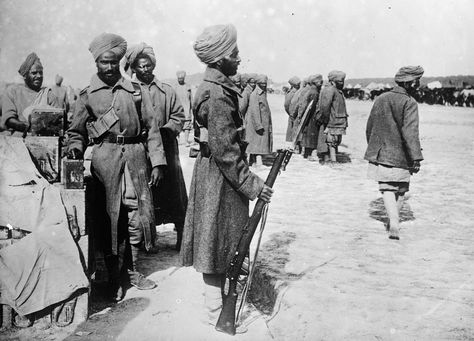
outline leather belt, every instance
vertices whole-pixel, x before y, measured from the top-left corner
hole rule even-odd
[[[98,144],[102,142],[108,143],[112,143],[121,145],[128,144],[133,144],[142,143],[144,139],[143,138],[142,136],[130,136],[118,135],[111,133],[109,133],[103,137],[92,139],[93,144]]]

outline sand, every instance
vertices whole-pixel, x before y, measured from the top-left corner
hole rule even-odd
[[[203,291],[201,277],[191,268],[179,268],[177,253],[171,248],[176,238],[171,226],[158,227],[160,252],[155,255],[147,255],[141,263],[143,271],[158,283],[158,288],[145,292],[130,288],[124,301],[118,304],[109,304],[95,295],[91,308],[91,318],[84,323],[63,328],[36,328],[0,334],[0,339],[32,340],[347,340],[474,340],[474,238],[472,234],[474,227],[474,109],[420,105],[420,134],[424,157],[420,172],[413,177],[401,216],[400,241],[389,240],[383,224],[387,219],[377,184],[367,178],[367,164],[363,159],[365,148],[365,126],[372,102],[348,101],[349,128],[340,148],[339,160],[344,161],[335,167],[322,166],[294,154],[287,168],[277,179],[261,247],[257,273],[251,296],[262,313],[251,307],[246,311],[248,332],[232,337],[216,332],[203,324]],[[269,99],[273,117],[275,147],[283,146],[287,117],[283,110],[283,96],[271,95]],[[194,160],[187,157],[188,149],[181,145],[181,158],[186,180],[190,180]],[[255,169],[264,179],[270,168]]]

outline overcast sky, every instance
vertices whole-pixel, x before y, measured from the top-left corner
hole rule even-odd
[[[272,0],[188,0],[125,0],[0,0],[0,81],[19,81],[17,70],[27,54],[34,51],[40,56],[45,69],[45,83],[51,83],[57,72],[65,77],[64,83],[79,87],[86,86],[96,67],[87,46],[95,36],[103,32],[119,33],[131,44],[143,41],[154,47],[158,63],[156,73],[159,78],[173,78],[177,69],[184,69],[189,73],[202,72],[205,68],[194,55],[192,43],[205,26],[231,22],[237,27],[239,48],[242,61],[239,71],[264,73],[276,81],[285,81],[293,75],[304,76],[316,73],[326,74],[333,69],[345,70],[348,78],[377,77],[392,77],[401,65],[423,65],[426,76],[474,75],[474,0],[403,0],[399,1],[377,0],[280,1]]]

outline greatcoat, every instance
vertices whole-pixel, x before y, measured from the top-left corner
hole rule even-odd
[[[250,171],[245,154],[245,143],[241,138],[240,133],[243,122],[238,105],[239,90],[232,81],[218,70],[207,67],[203,81],[196,92],[193,107],[197,122],[201,128],[200,141],[201,149],[195,162],[191,184],[181,249],[182,265],[189,266],[193,265],[198,272],[210,274],[223,274],[233,256],[243,228],[248,218],[249,208],[249,200],[255,199],[263,188],[264,181]]]
[[[291,101],[297,90],[297,89],[292,87],[289,92],[285,95],[284,105],[285,111],[288,115],[288,121],[286,133],[286,139],[284,139],[288,142],[292,142],[292,138],[294,119],[291,115],[290,112],[290,105]]]
[[[143,102],[143,114],[147,121],[151,121],[155,129],[160,131],[162,137],[167,166],[165,170],[164,177],[157,187],[152,187],[155,217],[155,221],[157,225],[164,223],[174,223],[182,226],[185,216],[188,198],[187,197],[186,187],[180,162],[177,136],[182,131],[184,120],[187,119],[180,101],[174,89],[169,85],[161,82],[155,77],[153,81],[149,84],[139,82],[142,90],[142,96],[147,98]]]
[[[258,154],[263,155],[272,153],[273,145],[273,133],[271,113],[267,99],[267,93],[259,87],[257,86],[250,96],[248,111],[246,117],[246,126],[245,130],[246,134],[246,139],[248,143],[247,152],[249,154]],[[262,128],[264,132],[260,132]]]
[[[137,194],[139,223],[143,231],[145,248],[149,249],[153,246],[156,233],[153,208],[152,196],[148,183],[150,179],[150,162],[152,167],[166,165],[166,161],[160,132],[149,118],[143,115],[144,124],[148,130],[147,147],[142,143],[128,144],[121,144],[102,142],[93,145],[92,150],[91,173],[94,180],[102,185],[105,193],[105,224],[96,224],[94,234],[103,250],[117,255],[119,236],[119,215],[122,204],[122,192],[121,185],[125,167],[128,167],[134,188]],[[75,148],[83,152],[87,148],[88,134],[85,123],[104,115],[112,106],[119,119],[108,132],[117,135],[121,134],[128,137],[139,136],[141,128],[140,122],[133,97],[135,92],[132,82],[122,77],[114,86],[106,85],[97,75],[93,75],[89,86],[83,90],[76,104],[74,117],[68,132],[67,147],[69,151]],[[142,114],[146,105],[147,97],[142,95]]]
[[[400,168],[407,169],[411,166],[413,161],[419,161],[423,160],[419,137],[419,126],[418,105],[414,98],[409,95],[404,88],[397,86],[394,89],[377,97],[372,108],[367,124],[366,131],[366,135],[368,146],[364,158],[372,163]]]

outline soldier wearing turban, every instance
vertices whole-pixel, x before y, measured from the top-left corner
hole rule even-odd
[[[322,162],[326,162],[333,164],[337,162],[336,153],[339,146],[342,140],[342,135],[346,134],[346,129],[348,124],[345,100],[342,90],[344,86],[344,82],[346,75],[343,71],[333,70],[328,75],[329,84],[321,89],[320,102],[320,110],[316,119],[319,127],[318,146],[318,155],[322,158]]]
[[[380,190],[389,219],[389,223],[386,227],[389,233],[389,239],[399,240],[400,210],[403,203],[405,193],[409,190],[410,175],[418,172],[420,168],[420,163],[423,159],[419,136],[419,124],[418,105],[413,96],[420,84],[420,79],[424,71],[421,66],[407,66],[400,69],[395,76],[396,86],[391,90],[377,97],[374,102],[366,127],[366,136],[368,144],[364,158],[369,162],[368,176],[378,182]]]
[[[27,56],[25,60],[21,65],[18,71],[24,80],[24,84],[17,84],[7,87],[2,96],[2,112],[0,126],[9,129],[11,133],[20,136],[27,133],[30,128],[29,117],[33,103],[47,104],[56,107],[60,107],[57,99],[54,94],[50,91],[52,89],[42,87],[43,79],[43,67],[41,62],[36,53],[32,52]]]
[[[59,75],[56,75],[55,80],[55,84],[51,89],[57,99],[59,104],[65,111],[67,114],[69,111],[69,101],[67,91],[66,89],[63,85],[62,87],[63,77]]]
[[[286,133],[286,139],[284,139],[288,142],[291,142],[292,140],[293,129],[294,119],[290,113],[290,104],[295,93],[299,90],[300,86],[300,82],[301,82],[299,78],[295,76],[294,76],[289,79],[288,83],[290,84],[290,88],[288,92],[286,93],[284,103],[285,112],[288,114],[288,121]]]
[[[203,81],[197,90],[193,104],[193,109],[197,126],[195,135],[199,142],[200,148],[195,163],[190,187],[189,202],[186,216],[181,253],[183,265],[192,266],[203,275],[205,286],[205,304],[208,312],[209,324],[216,324],[222,305],[222,297],[226,269],[236,249],[242,228],[249,216],[249,201],[259,196],[264,200],[269,200],[273,190],[265,185],[263,180],[250,171],[245,154],[245,142],[241,135],[243,120],[239,113],[238,100],[241,92],[229,78],[236,74],[240,60],[238,53],[236,31],[234,25],[218,25],[206,28],[198,37],[194,45],[196,56],[207,65]]]
[[[193,126],[192,98],[191,86],[185,82],[186,72],[181,70],[176,73],[177,77],[177,84],[174,88],[179,99],[183,107],[184,111],[185,118],[183,127],[184,133],[184,139],[186,147],[190,147],[190,143],[189,136]]]
[[[67,156],[71,159],[81,158],[90,141],[93,149],[91,173],[95,182],[100,183],[105,192],[105,197],[97,198],[94,207],[98,207],[99,214],[96,221],[101,222],[100,217],[107,217],[103,222],[94,227],[95,242],[104,253],[104,258],[109,275],[111,300],[118,301],[123,299],[128,283],[141,290],[153,289],[156,284],[142,275],[137,268],[138,256],[140,247],[149,250],[153,247],[156,233],[154,211],[150,186],[157,186],[162,176],[161,168],[167,165],[160,131],[154,124],[154,117],[142,112],[142,108],[151,107],[150,98],[137,91],[139,85],[124,78],[121,74],[119,66],[120,59],[126,54],[127,42],[117,34],[103,33],[91,42],[89,49],[96,63],[97,73],[92,76],[89,86],[82,90],[76,104],[73,120],[68,131],[67,148]]]
[[[180,249],[185,214],[187,203],[187,194],[179,156],[178,140],[185,120],[183,105],[190,110],[190,98],[187,103],[180,99],[174,89],[168,84],[161,82],[154,74],[156,60],[153,48],[145,43],[130,46],[125,55],[126,63],[134,75],[134,79],[140,86],[142,96],[149,99],[150,106],[143,107],[144,115],[152,119],[152,125],[149,132],[161,132],[166,160],[166,171],[162,173],[159,167],[160,186],[152,188],[156,226],[165,223],[173,223],[177,232],[176,249]],[[178,77],[185,77],[185,71],[177,71]],[[190,85],[184,84],[188,87],[190,96]]]

